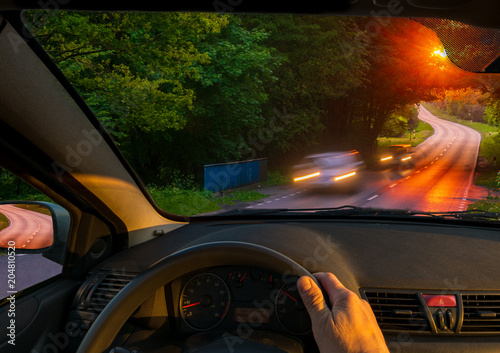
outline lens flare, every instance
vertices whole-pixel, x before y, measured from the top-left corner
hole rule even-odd
[[[435,51],[434,50],[433,54],[440,56],[443,58],[446,58],[447,55],[445,50],[443,49],[439,49]]]

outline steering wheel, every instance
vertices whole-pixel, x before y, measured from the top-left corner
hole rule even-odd
[[[77,353],[102,353],[110,346],[121,328],[138,307],[155,291],[178,277],[201,268],[229,265],[242,266],[254,266],[263,267],[281,273],[285,276],[309,276],[317,283],[316,279],[303,267],[291,259],[280,253],[265,247],[253,244],[242,242],[221,241],[202,244],[183,249],[164,258],[153,265],[134,279],[115,296],[100,314],[87,333],[78,349]]]

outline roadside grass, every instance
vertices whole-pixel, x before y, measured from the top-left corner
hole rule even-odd
[[[406,133],[404,136],[396,137],[379,137],[377,140],[379,151],[391,145],[400,144],[411,144],[413,148],[426,140],[426,139],[434,133],[433,128],[427,123],[420,121],[415,131],[415,138],[413,132],[414,131]]]
[[[1,213],[0,214],[0,230],[4,229],[4,228],[8,227],[9,223],[9,221],[6,216]]]
[[[476,173],[476,177],[474,181],[474,184],[480,186],[486,187],[489,189],[493,190],[497,190],[498,189],[498,185],[496,179],[498,171],[489,167],[487,170],[481,171]]]
[[[258,200],[268,196],[253,190],[235,190],[229,191],[219,194],[204,190],[192,189],[184,189],[173,187],[167,187],[149,186],[148,190],[156,203],[161,209],[174,214],[186,216],[190,216],[219,210],[225,207]]]
[[[261,187],[269,187],[274,186],[285,185],[291,183],[291,178],[289,177],[284,176],[283,174],[278,171],[269,171],[268,173],[267,180],[261,183],[260,182]]]
[[[500,200],[498,196],[494,197],[490,197],[486,199],[477,201],[473,203],[468,206],[468,210],[474,210],[490,212],[500,213]]]
[[[51,214],[50,210],[46,207],[41,205],[27,204],[15,204],[16,207],[32,211],[47,215],[51,216]]]

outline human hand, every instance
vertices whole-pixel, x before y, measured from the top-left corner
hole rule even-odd
[[[314,275],[323,287],[333,308],[331,310],[326,303],[322,292],[315,282],[308,277],[300,277],[297,284],[299,292],[311,318],[313,333],[321,353],[388,353],[389,351],[372,310],[367,301],[361,299],[351,291],[345,288],[335,275],[329,273],[318,273]]]

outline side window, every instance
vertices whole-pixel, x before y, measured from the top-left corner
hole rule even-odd
[[[17,204],[0,204],[0,207],[0,258],[0,299],[4,298],[14,291],[20,291],[59,274],[62,272],[62,266],[40,254],[23,254],[17,253],[22,249],[34,249],[45,248],[51,245],[53,240],[53,229],[51,212],[47,207],[27,203]],[[0,168],[0,201],[41,201],[52,202],[51,200],[7,170]]]

